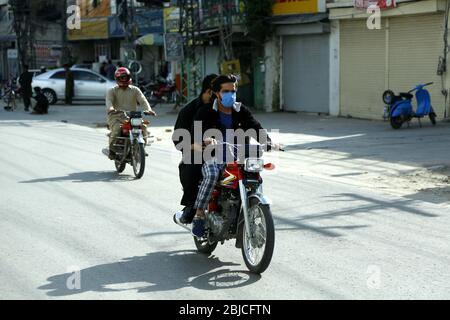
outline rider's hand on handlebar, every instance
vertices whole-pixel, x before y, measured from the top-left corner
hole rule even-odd
[[[271,144],[271,150],[274,151],[285,151],[284,149],[284,145],[279,143],[275,143]]]
[[[147,111],[145,111],[144,114],[147,115],[155,116],[156,118],[157,115],[155,111],[151,110]]]
[[[216,139],[212,138],[207,138],[204,140],[204,144],[205,146],[212,145],[217,145],[218,143]]]
[[[110,108],[109,106],[108,113],[109,114],[110,114],[116,111],[114,107],[112,105]]]

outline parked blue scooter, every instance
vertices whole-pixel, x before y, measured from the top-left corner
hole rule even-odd
[[[412,118],[418,118],[419,124],[421,126],[420,118],[424,117],[428,115],[431,122],[434,126],[436,123],[436,115],[431,104],[430,93],[423,87],[433,84],[433,82],[424,84],[420,84],[406,93],[401,93],[397,95],[391,90],[386,90],[383,94],[383,100],[386,105],[384,109],[384,119],[390,119],[390,123],[393,129],[400,129],[404,122],[408,122],[408,126]],[[413,109],[412,104],[413,92],[416,91],[415,96],[416,94],[417,108],[415,112]]]

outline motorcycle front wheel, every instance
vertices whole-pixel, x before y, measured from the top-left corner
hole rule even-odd
[[[144,144],[138,143],[136,140],[135,142],[132,146],[131,151],[132,165],[134,174],[137,179],[139,179],[143,176],[145,169],[145,153]]]
[[[274,249],[275,237],[274,223],[269,205],[265,205],[259,202],[252,204],[249,210],[250,235],[247,234],[244,222],[242,225],[243,244],[241,249],[244,261],[248,269],[253,273],[259,274],[265,271],[269,265],[271,261]]]

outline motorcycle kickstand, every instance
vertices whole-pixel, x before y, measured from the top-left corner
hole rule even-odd
[[[422,127],[422,126],[420,118],[418,118],[419,126],[421,129]]]

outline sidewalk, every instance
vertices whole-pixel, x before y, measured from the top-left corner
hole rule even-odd
[[[291,113],[256,113],[255,116],[267,130],[278,129],[280,134],[272,133],[271,138],[286,145],[286,152],[266,154],[267,161],[272,159],[278,163],[278,169],[298,175],[313,176],[363,187],[380,189],[387,192],[412,198],[439,203],[450,201],[450,123],[440,121],[434,128],[427,119],[422,119],[423,127],[419,128],[417,120],[413,120],[409,129],[406,125],[399,130],[393,130],[388,122],[351,119]],[[5,120],[18,121],[56,121],[104,129],[106,117],[104,106],[76,105],[70,106],[56,105],[50,107],[50,114],[41,116],[27,114],[21,109],[12,113],[0,109],[0,123]],[[172,148],[171,136],[177,113],[172,113],[172,105],[163,105],[155,108],[158,113],[158,118],[150,118],[152,135],[156,137],[159,144]]]
[[[286,152],[279,157],[286,171],[299,171],[301,175],[314,176],[369,188],[381,189],[386,192],[415,199],[438,203],[450,201],[450,123],[440,121],[434,128],[427,119],[422,119],[423,128],[419,127],[417,120],[413,120],[409,128],[406,125],[399,130],[393,130],[388,122],[351,119],[300,114],[287,114],[257,115],[265,127],[280,128],[279,140],[286,145]]]

